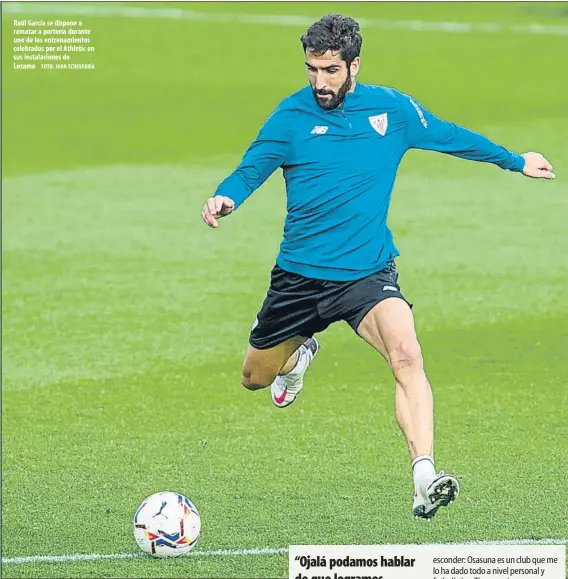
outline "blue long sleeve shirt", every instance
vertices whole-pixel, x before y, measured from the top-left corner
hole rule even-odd
[[[492,163],[506,170],[523,171],[524,158],[490,141],[482,135],[438,118],[409,96],[391,88],[357,83],[353,92],[347,94],[343,104],[335,110],[327,111],[317,106],[310,85],[283,100],[263,126],[235,171],[220,184],[215,194],[229,197],[234,201],[236,210],[279,166],[283,169],[287,195],[287,212],[282,243],[276,262],[284,270],[311,278],[333,281],[347,281],[363,278],[385,267],[388,262],[399,255],[387,224],[387,216],[397,169],[406,151],[413,148],[437,151],[476,161]]]

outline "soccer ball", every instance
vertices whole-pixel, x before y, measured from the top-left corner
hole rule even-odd
[[[200,516],[196,508],[188,498],[180,494],[171,492],[159,492],[150,496],[143,501],[137,510],[133,522],[135,539],[141,550],[155,557],[177,557],[186,555],[192,551],[200,535],[201,525]]]

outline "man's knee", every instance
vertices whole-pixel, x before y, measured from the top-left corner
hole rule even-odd
[[[417,340],[402,341],[396,348],[392,349],[389,353],[390,366],[396,379],[400,382],[404,382],[407,377],[417,373],[423,374],[423,360],[420,346]]]
[[[245,366],[243,369],[241,382],[244,387],[250,390],[257,390],[265,388],[271,384],[277,375],[269,371],[264,371],[264,372]]]

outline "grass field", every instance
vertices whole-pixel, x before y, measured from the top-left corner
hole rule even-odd
[[[568,7],[566,3],[429,4],[337,3],[332,9],[370,20],[364,31],[362,82],[391,85],[410,93],[441,116],[462,123],[517,151],[538,150],[551,159],[558,177],[555,182],[532,181],[496,168],[432,153],[410,152],[402,163],[389,221],[401,254],[398,263],[403,291],[414,303],[418,330],[436,400],[436,451],[438,467],[457,473],[462,482],[462,497],[429,525],[414,521],[410,513],[412,487],[405,443],[395,421],[392,377],[384,362],[346,326],[336,325],[320,336],[322,347],[299,401],[284,412],[273,408],[267,392],[250,393],[240,386],[240,369],[251,323],[262,302],[280,240],[285,208],[283,181],[277,174],[217,231],[205,228],[199,215],[204,200],[239,161],[241,153],[280,99],[306,83],[299,38],[306,26],[291,19],[268,25],[269,18],[222,17],[227,13],[319,17],[332,6],[312,3],[138,3],[104,5],[51,5],[61,18],[79,15],[92,30],[95,71],[21,71],[12,69],[12,19],[48,17],[46,6],[3,4],[3,297],[2,576],[8,577],[287,577],[286,547],[291,544],[364,544],[556,539],[567,542],[568,352],[568,109],[562,64],[568,51]],[[15,562],[14,557],[137,553],[130,522],[141,499],[161,489],[186,493],[200,509],[204,527],[195,557],[171,561],[143,558]],[[414,30],[399,21],[469,23],[463,31]],[[259,547],[273,550],[263,554],[235,554]],[[486,22],[500,25],[494,33],[478,27]],[[234,554],[210,554],[224,548]]]

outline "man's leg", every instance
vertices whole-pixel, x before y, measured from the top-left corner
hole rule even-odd
[[[320,284],[314,280],[290,273],[275,265],[271,273],[270,286],[266,297],[251,329],[248,349],[243,366],[242,384],[248,389],[255,390],[271,387],[271,397],[274,404],[281,408],[288,406],[295,400],[303,387],[303,377],[319,348],[317,340],[312,337],[316,332],[323,331],[326,326],[319,317],[316,298],[321,291]]]
[[[249,345],[247,353],[243,364],[242,379],[242,383],[248,390],[256,390],[265,388],[271,385],[279,373],[284,375],[289,373],[295,366],[298,358],[298,350],[307,338],[298,336],[273,347],[260,350]]]
[[[439,508],[452,502],[459,492],[459,483],[452,475],[436,474],[433,457],[433,397],[431,388],[425,374],[420,346],[416,335],[413,316],[410,307],[402,298],[388,298],[380,302],[371,309],[362,320],[357,329],[358,334],[383,355],[391,367],[396,383],[396,391],[395,400],[397,421],[407,440],[412,462],[415,488],[415,496],[413,511],[416,517],[431,519]]]
[[[397,421],[407,440],[411,461],[420,456],[433,456],[433,397],[431,388],[424,371],[421,349],[416,334],[412,312],[407,303],[398,298],[389,298],[380,302],[364,317],[357,330],[360,336],[383,355],[390,366],[396,381],[396,391],[395,400]]]
[[[314,338],[294,337],[277,346],[263,350],[249,346],[243,369],[242,384],[249,389],[256,390],[270,386],[272,402],[279,408],[285,408],[295,401],[303,387],[305,373],[319,349],[319,342]]]

